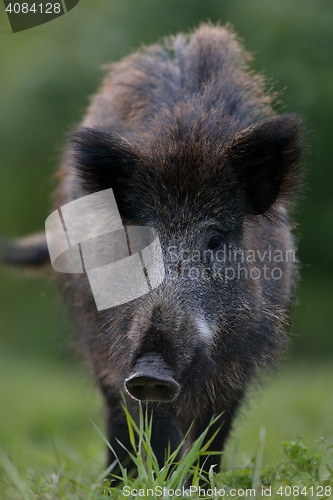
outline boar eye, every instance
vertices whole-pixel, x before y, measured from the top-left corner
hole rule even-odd
[[[225,244],[225,239],[222,234],[217,234],[209,238],[209,240],[207,246],[208,250],[216,250],[222,248]]]

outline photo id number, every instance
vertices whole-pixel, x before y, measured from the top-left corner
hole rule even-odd
[[[30,6],[26,3],[22,3],[15,2],[17,3],[11,3],[6,7],[6,11],[11,14],[23,14],[34,13],[57,14],[61,13],[61,3],[52,3],[50,2],[45,5],[42,3],[34,3]]]

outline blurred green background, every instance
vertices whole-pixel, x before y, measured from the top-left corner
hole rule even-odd
[[[297,112],[305,117],[308,141],[311,147],[306,160],[307,170],[306,187],[296,215],[299,226],[296,230],[302,267],[297,304],[294,310],[293,345],[290,359],[304,367],[295,378],[295,391],[305,378],[301,374],[318,373],[318,362],[328,367],[323,373],[328,416],[333,413],[331,362],[333,358],[333,174],[331,159],[333,123],[333,0],[82,0],[71,12],[49,23],[21,33],[12,34],[2,3],[0,12],[0,234],[15,237],[42,229],[50,208],[50,195],[55,184],[54,176],[67,132],[78,124],[92,95],[103,78],[102,66],[108,62],[118,60],[140,45],[153,43],[163,36],[189,30],[205,20],[230,22],[244,42],[247,49],[255,55],[254,69],[265,72],[275,90],[283,92],[278,111]],[[46,395],[53,391],[52,404],[65,406],[64,396],[74,404],[66,389],[72,373],[81,384],[81,372],[70,345],[70,326],[51,282],[41,277],[28,277],[2,268],[0,274],[0,361],[3,402],[0,412],[0,443],[14,442],[7,426],[17,429],[13,423],[21,422],[19,440],[28,435],[31,441],[47,435],[50,430],[37,422],[34,429],[22,427],[22,419],[29,423],[28,399],[38,415],[42,407],[49,408]],[[309,377],[320,385],[307,388],[310,400],[321,387],[317,377]],[[328,430],[328,417],[318,429]],[[82,397],[83,382],[78,390],[77,399]],[[92,407],[97,415],[99,405],[96,401]]]

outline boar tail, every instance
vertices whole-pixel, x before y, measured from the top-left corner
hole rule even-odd
[[[12,240],[10,239],[0,238],[0,263],[16,266],[25,267],[38,267],[50,263],[50,259],[46,239],[45,233],[39,233]]]

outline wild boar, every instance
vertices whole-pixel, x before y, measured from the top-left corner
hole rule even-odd
[[[100,89],[93,98],[81,125],[72,135],[60,170],[55,209],[94,193],[112,189],[123,226],[152,228],[158,235],[165,273],[163,281],[144,295],[113,307],[97,310],[86,273],[58,274],[66,302],[76,320],[79,337],[96,380],[104,395],[107,413],[108,436],[119,461],[129,466],[127,453],[118,441],[130,450],[127,426],[121,406],[123,392],[131,413],[137,419],[139,399],[153,414],[152,447],[162,467],[168,446],[175,450],[192,424],[187,443],[197,438],[215,415],[222,415],[207,435],[207,440],[219,429],[208,450],[222,450],[247,387],[261,368],[276,362],[285,351],[296,269],[295,249],[289,212],[300,182],[300,159],[302,154],[301,121],[295,114],[276,115],[272,106],[275,96],[267,92],[264,78],[250,70],[251,58],[229,28],[204,24],[188,36],[182,34],[166,39],[163,44],[147,47],[112,65]],[[7,261],[24,262],[24,250],[7,256]],[[213,454],[204,464],[205,471],[221,459]],[[46,256],[44,243],[35,245],[41,262]],[[29,244],[30,262],[35,262],[32,256],[34,246]],[[116,458],[110,451],[109,463]]]

